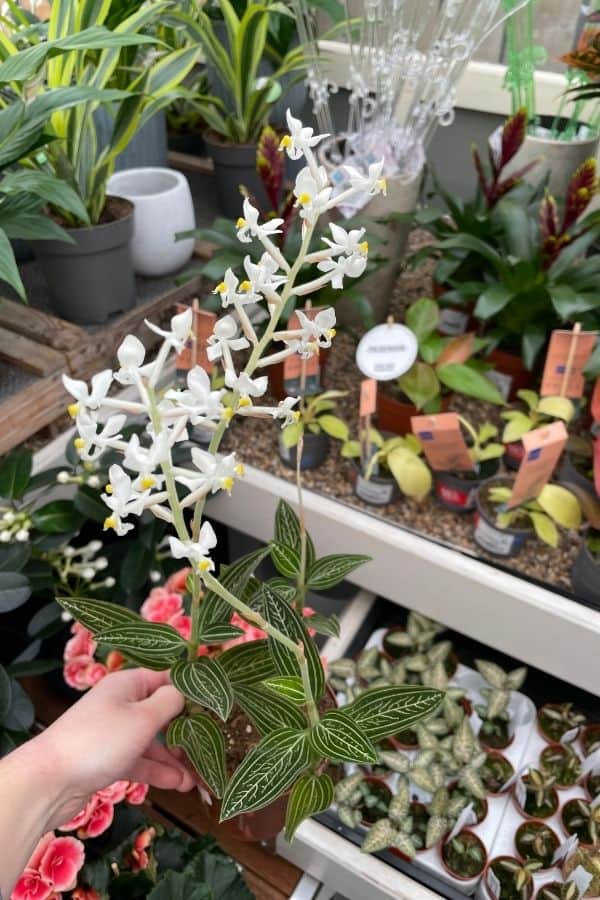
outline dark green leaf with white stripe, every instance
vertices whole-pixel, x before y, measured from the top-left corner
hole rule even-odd
[[[57,601],[63,609],[95,635],[100,632],[122,625],[144,622],[140,616],[125,607],[108,602],[78,597],[56,597]]]
[[[415,685],[401,685],[370,689],[344,708],[345,714],[351,717],[361,731],[373,740],[378,740],[398,733],[412,727],[418,722],[431,716],[439,707],[444,697],[444,692],[432,688]]]
[[[310,764],[311,752],[306,732],[285,728],[268,734],[257,746],[250,751],[229,780],[223,799],[221,813],[221,822],[241,813],[260,809],[268,805],[284,793]]]
[[[225,745],[223,735],[214,721],[207,716],[200,714],[188,717],[179,717],[170,724],[167,734],[167,742],[169,747],[179,747],[183,748],[197,771],[218,799],[222,797],[225,789],[226,778]]]
[[[230,682],[235,686],[239,684],[244,686],[257,683],[278,673],[269,650],[268,642],[264,640],[259,640],[237,645],[223,652],[219,658],[219,662],[226,672]]]
[[[316,591],[330,589],[339,583],[354,570],[365,563],[370,561],[370,557],[356,554],[348,555],[334,554],[322,558],[313,563],[307,574],[307,586],[311,589]]]
[[[355,722],[342,710],[332,710],[323,716],[310,732],[310,741],[313,748],[320,756],[334,760],[361,763],[375,763],[378,759],[378,754],[371,741]]]
[[[298,827],[306,818],[324,811],[330,807],[334,799],[334,786],[331,778],[326,772],[319,775],[312,773],[306,773],[299,778],[291,791],[287,806],[285,826],[285,837],[287,841],[291,842]]]
[[[224,722],[229,717],[233,704],[233,692],[226,671],[217,660],[208,657],[204,657],[192,662],[179,662],[171,671],[171,678],[174,685],[187,699],[213,710]]]
[[[97,640],[125,653],[129,652],[158,660],[170,660],[174,663],[188,645],[175,629],[166,624],[145,622],[141,619],[133,623],[117,625],[111,628],[96,633]]]
[[[243,710],[255,726],[259,733],[263,736],[284,727],[291,727],[295,729],[302,729],[306,728],[307,723],[301,710],[289,699],[275,693],[263,685],[258,684],[254,685],[236,685],[234,693],[236,702]]]

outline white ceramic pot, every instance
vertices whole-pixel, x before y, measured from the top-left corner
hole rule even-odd
[[[175,234],[195,228],[194,209],[189,185],[185,176],[179,172],[166,168],[146,167],[124,170],[114,174],[108,182],[108,192],[127,198],[134,204],[134,230],[132,242],[132,256],[135,272],[140,275],[152,277],[163,276],[180,268],[190,259],[194,248],[194,239],[175,241]]]

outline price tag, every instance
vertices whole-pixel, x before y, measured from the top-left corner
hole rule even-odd
[[[525,452],[523,460],[519,468],[511,496],[507,504],[508,509],[514,508],[525,501],[536,497],[551,477],[561,455],[568,438],[566,427],[562,421],[558,421],[534,430],[523,436],[522,440]]]
[[[319,351],[307,359],[302,359],[299,354],[294,354],[284,359],[283,368],[284,391],[289,396],[308,396],[317,394],[321,391],[320,374],[321,369]],[[289,331],[301,328],[300,322],[295,312],[290,317],[287,327]],[[308,319],[313,320],[317,313],[321,311],[323,307],[307,307],[302,310]]]
[[[577,849],[579,842],[578,836],[574,834],[561,844],[556,850],[552,859],[552,865],[556,865]]]
[[[579,732],[579,727],[574,727],[563,734],[560,739],[560,743],[565,744],[570,744],[576,739]]]
[[[377,382],[373,379],[365,379],[361,383],[360,394],[359,416],[362,418],[373,415],[376,411],[377,403]]]
[[[473,803],[469,803],[460,814],[446,841],[449,842],[461,832],[466,826],[476,824],[477,818],[473,808]]]
[[[443,413],[438,415],[422,416],[415,416],[411,418],[411,428],[421,443],[428,462],[433,469],[439,471],[474,471],[475,467],[469,454],[467,446],[461,430],[459,419],[457,413]]]
[[[499,880],[492,868],[489,868],[487,872],[487,885],[488,889],[492,896],[496,900],[500,897],[501,885]]]
[[[397,323],[387,323],[376,326],[365,334],[358,345],[356,353],[356,362],[360,370],[366,377],[381,381],[388,381],[399,377],[410,369],[417,358],[418,348],[417,338],[413,332],[405,326]]]
[[[554,396],[559,395],[568,397],[572,399],[581,398],[584,392],[585,382],[583,371],[594,349],[597,336],[595,332],[581,332],[576,328],[572,331],[565,331],[559,330],[553,331],[546,359],[541,389],[541,396]]]
[[[201,366],[208,374],[212,373],[214,367],[207,355],[207,343],[213,332],[217,317],[216,313],[200,309],[196,299],[192,305],[193,317],[191,333],[182,351],[176,356],[176,369],[182,371],[189,371],[197,365]],[[189,307],[185,304],[176,304],[178,314],[184,311]]]
[[[590,873],[580,865],[576,867],[570,875],[569,880],[574,883],[579,893],[579,897],[584,897],[593,879],[593,875]]]

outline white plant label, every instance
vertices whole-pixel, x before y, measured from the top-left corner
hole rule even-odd
[[[562,843],[555,852],[552,859],[552,865],[556,865],[577,849],[579,842],[578,836],[575,834]]]
[[[581,768],[582,775],[586,775],[590,772],[594,774],[600,772],[600,747],[589,756],[583,760]]]
[[[460,814],[456,822],[447,839],[447,843],[451,841],[463,830],[463,828],[469,825],[476,824],[477,818],[473,808],[473,803],[470,803]]]
[[[569,880],[574,883],[579,893],[579,897],[584,897],[593,879],[593,875],[585,870],[582,866],[577,866],[571,874]]]
[[[527,793],[525,785],[520,776],[515,785],[515,793],[516,799],[520,807],[523,809],[525,808]]]
[[[579,732],[579,727],[574,727],[563,734],[560,739],[560,743],[565,744],[570,744],[576,739]]]
[[[376,326],[365,334],[359,343],[356,352],[356,362],[359,369],[366,377],[375,379],[379,381],[388,381],[399,377],[408,371],[416,360],[418,351],[418,343],[415,334],[406,326],[396,323],[387,323]]]
[[[501,887],[499,879],[490,867],[487,874],[487,885],[490,892],[493,898],[498,898],[500,894]]]

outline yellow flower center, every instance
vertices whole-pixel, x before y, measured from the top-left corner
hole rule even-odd
[[[245,468],[243,464],[242,463],[238,463],[234,468],[235,473],[239,476],[244,476],[245,472]]]
[[[141,480],[140,484],[143,490],[149,489],[155,486],[156,482],[154,477],[150,476],[144,476]]]
[[[197,567],[199,571],[204,572],[209,571],[211,567],[211,563],[209,559],[204,559],[199,562]]]
[[[234,484],[234,479],[230,476],[226,476],[221,479],[221,485],[223,489],[230,492]]]
[[[76,417],[79,411],[79,405],[76,403],[71,403],[67,408],[68,413],[72,418]]]
[[[247,407],[252,405],[251,399],[247,396],[242,396],[239,401],[239,404],[238,404],[240,408]]]
[[[111,483],[108,483],[105,488],[105,492],[110,495],[113,494],[114,489]]]
[[[298,197],[298,202],[303,206],[310,204],[311,200],[312,199],[310,194],[306,192],[302,192]]]
[[[79,450],[84,448],[85,446],[85,440],[81,437],[79,437],[74,439],[74,444],[75,448]]]
[[[280,145],[279,144],[280,149],[285,149],[289,148],[293,146],[293,141],[290,135],[286,134],[281,140]]]
[[[247,292],[251,290],[251,285],[250,281],[246,280],[244,280],[240,285],[240,290],[243,292]]]
[[[222,282],[217,285],[213,292],[213,293],[217,293],[222,294],[227,292],[227,286],[223,280]]]
[[[380,192],[386,195],[387,189],[387,181],[385,178],[381,178],[376,182],[376,186]]]
[[[241,217],[237,219],[236,224],[236,228],[240,229],[246,227],[246,220],[242,217]]]
[[[358,245],[358,250],[359,248],[360,252],[366,255],[367,254],[369,250],[369,246],[368,241],[364,241]]]
[[[225,421],[229,421],[233,417],[234,413],[233,409],[230,407],[226,407],[223,411],[222,417]]]
[[[106,530],[116,527],[116,520],[114,516],[110,516],[105,519],[103,525],[103,529]]]

